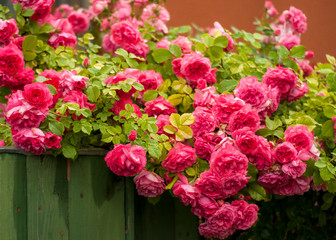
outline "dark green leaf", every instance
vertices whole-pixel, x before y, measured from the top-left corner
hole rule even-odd
[[[59,136],[63,135],[64,130],[64,126],[63,123],[56,121],[51,122],[49,124],[49,128],[51,131],[53,133]]]
[[[57,94],[57,90],[56,89],[53,85],[49,84],[47,84],[48,89],[49,89],[51,94],[53,95]]]
[[[266,198],[266,193],[265,189],[256,182],[251,182],[253,183],[248,184],[248,191],[252,199],[259,201],[267,199]]]
[[[76,148],[74,146],[70,145],[66,145],[62,147],[62,150],[64,157],[74,159],[76,157],[77,153]]]

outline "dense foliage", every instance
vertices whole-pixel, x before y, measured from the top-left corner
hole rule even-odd
[[[293,7],[279,15],[271,2],[265,2],[265,16],[256,22],[257,28],[255,34],[233,28],[233,33],[226,30],[217,22],[209,29],[193,29],[187,26],[168,29],[169,14],[159,1],[138,0],[130,1],[91,0],[88,10],[63,4],[50,13],[53,0],[43,1],[14,0],[15,20],[6,7],[0,6],[0,92],[3,112],[0,131],[3,145],[14,145],[36,154],[42,154],[48,148],[70,159],[75,159],[80,148],[103,148],[109,150],[105,158],[108,167],[116,174],[122,176],[133,176],[138,193],[147,197],[153,203],[157,202],[164,191],[170,191],[186,205],[190,205],[193,213],[201,219],[199,230],[204,237],[224,239],[233,235],[232,239],[265,239],[272,237],[296,239],[314,239],[331,236],[334,230],[325,223],[334,219],[329,213],[334,212],[333,195],[336,191],[335,142],[336,105],[336,87],[335,58],[327,55],[328,63],[311,66],[309,60],[314,54],[300,44],[300,37],[307,29],[306,17],[300,10]],[[308,234],[301,234],[302,229],[309,229]],[[257,227],[252,227],[259,216]]]

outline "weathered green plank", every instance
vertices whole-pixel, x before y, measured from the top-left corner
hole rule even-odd
[[[191,212],[190,207],[188,207],[184,206],[182,202],[178,199],[176,197],[174,202],[175,210],[175,240],[195,240],[200,239],[200,237],[198,231],[198,218]]]
[[[69,218],[70,240],[125,240],[125,234],[124,195],[124,180],[114,175],[107,167],[103,157],[95,156],[80,156],[75,162],[71,164],[69,188]]]
[[[27,207],[26,200],[27,196],[26,187],[26,158],[24,155],[4,153],[0,153],[0,239],[19,240],[23,240],[27,239]]]
[[[44,240],[48,239],[52,240],[63,239],[69,239],[68,234],[68,188],[66,166],[66,161],[63,159],[57,159],[52,156],[37,156],[29,155],[27,158],[27,182],[28,204],[28,218],[27,222],[28,226],[28,240]]]
[[[125,178],[126,185],[125,196],[125,216],[126,220],[125,224],[126,234],[126,240],[135,240],[135,229],[134,202],[134,190],[135,192],[134,182],[129,178]]]

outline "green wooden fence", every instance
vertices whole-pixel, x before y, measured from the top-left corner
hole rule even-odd
[[[166,193],[158,204],[154,206],[148,203],[146,199],[136,194],[132,180],[119,177],[113,174],[106,166],[104,159],[105,152],[99,151],[81,151],[79,158],[75,161],[68,161],[63,158],[57,158],[48,154],[40,156],[31,155],[17,149],[4,148],[0,150],[0,240],[49,240],[60,239],[83,240],[192,240],[200,239],[197,232],[198,220],[194,217],[190,210]]]

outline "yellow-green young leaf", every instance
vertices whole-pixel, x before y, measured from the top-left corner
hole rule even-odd
[[[185,168],[185,172],[190,176],[195,176],[196,172],[195,172],[194,168],[190,167],[186,169]]]
[[[49,128],[51,131],[53,133],[59,136],[61,136],[63,134],[64,130],[64,126],[61,122],[55,121],[54,122],[50,122],[49,124]]]
[[[168,97],[168,101],[174,106],[175,106],[179,105],[182,101],[184,95],[182,94],[174,94]]]
[[[185,96],[183,99],[183,100],[182,104],[185,111],[186,111],[190,108],[192,104],[192,100],[189,96]]]
[[[180,120],[180,124],[185,126],[190,125],[194,123],[195,119],[192,113],[186,113],[182,115],[181,114]]]
[[[178,128],[180,124],[180,115],[176,113],[174,113],[170,115],[169,120],[170,122],[173,126]]]
[[[327,137],[328,137],[332,138],[334,135],[334,122],[331,120],[329,120],[325,122],[322,126],[322,136]]]
[[[169,134],[175,134],[176,130],[175,127],[174,127],[170,125],[165,125],[164,127],[164,131]]]
[[[171,142],[164,142],[163,144],[165,148],[165,149],[169,151],[172,147],[170,143]]]
[[[175,91],[179,92],[183,92],[184,87],[186,86],[185,83],[181,83],[180,81],[176,80],[175,82],[174,80],[171,86]]]
[[[184,137],[182,133],[180,131],[176,133],[175,136],[176,140],[179,141],[184,141]]]
[[[75,159],[74,158],[76,157],[77,153],[76,148],[74,146],[70,145],[66,145],[62,147],[62,151],[64,156],[67,158]]]
[[[178,176],[175,176],[173,180],[166,186],[166,190],[172,189],[173,185],[177,182],[178,178]]]
[[[143,100],[147,102],[148,101],[156,99],[158,95],[158,92],[155,90],[148,90],[144,93],[143,98]]]
[[[193,136],[193,132],[191,128],[187,126],[181,126],[177,129],[179,129],[177,133],[181,133],[185,139],[191,139]]]
[[[36,48],[37,42],[37,37],[32,35],[28,35],[28,37],[27,35],[22,43],[22,47],[23,51],[30,51]]]

